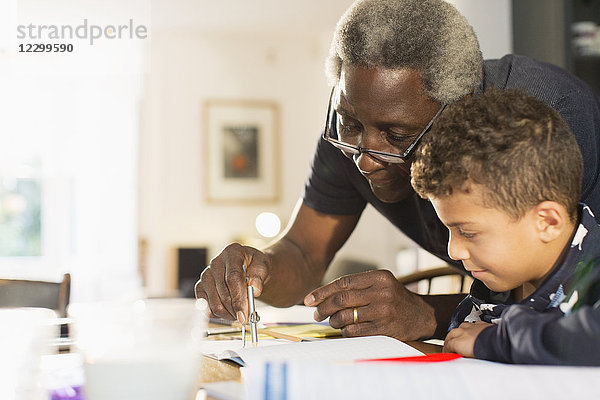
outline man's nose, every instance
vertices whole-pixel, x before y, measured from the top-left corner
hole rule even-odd
[[[363,132],[359,146],[370,150],[383,151],[387,151],[381,137],[381,133],[379,130],[371,128]],[[365,152],[359,154],[354,156],[354,161],[360,171],[367,173],[371,172],[382,167],[382,162],[374,158]]]

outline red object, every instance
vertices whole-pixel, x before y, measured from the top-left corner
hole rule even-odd
[[[434,353],[420,356],[404,357],[391,358],[369,359],[357,360],[360,362],[436,362],[449,361],[461,358],[461,354],[451,353]]]

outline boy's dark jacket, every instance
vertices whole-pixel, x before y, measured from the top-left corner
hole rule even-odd
[[[587,206],[581,205],[579,223],[575,230],[571,243],[565,249],[548,277],[533,294],[518,303],[511,304],[510,292],[499,293],[492,291],[476,279],[469,294],[457,307],[449,329],[453,329],[464,321],[471,322],[480,320],[496,324],[483,330],[476,339],[474,353],[476,358],[512,363],[580,365],[600,365],[600,227],[596,222],[591,211]]]

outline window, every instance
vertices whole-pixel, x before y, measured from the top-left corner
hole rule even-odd
[[[41,206],[42,199],[41,180],[39,176],[39,162],[32,165],[25,165],[25,174],[14,175],[5,173],[0,175],[0,257],[29,257],[42,255],[41,218],[42,211]]]
[[[114,295],[131,293],[141,284],[137,272],[137,149],[140,83],[130,75],[62,74],[47,66],[39,66],[24,58],[16,59],[5,53],[0,55],[0,108],[3,114],[0,123],[0,277],[58,280],[64,271],[72,274],[72,301],[107,299]]]

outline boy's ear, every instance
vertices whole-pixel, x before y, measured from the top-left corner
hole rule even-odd
[[[559,237],[569,222],[569,216],[565,207],[558,203],[553,201],[543,201],[536,206],[533,211],[533,215],[535,219],[536,226],[541,242],[547,243]]]

